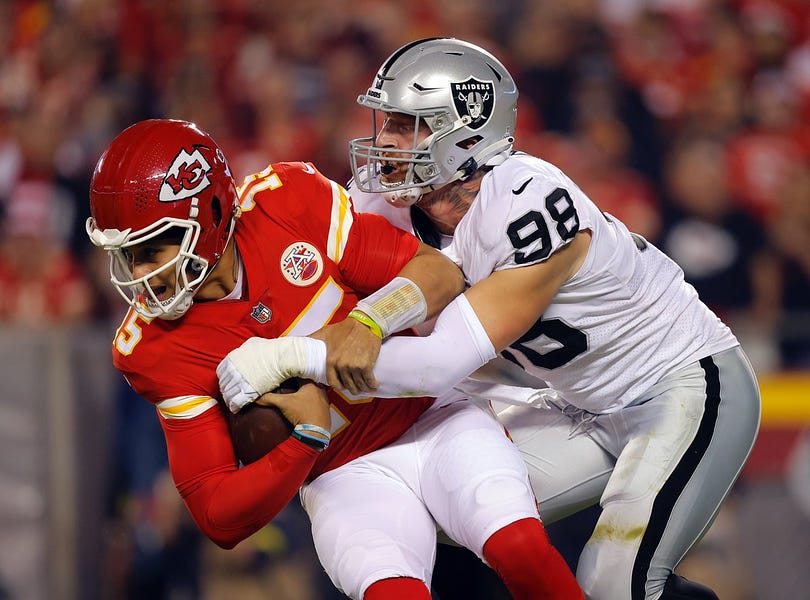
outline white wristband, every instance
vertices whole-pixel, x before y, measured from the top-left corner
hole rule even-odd
[[[307,359],[305,368],[302,371],[300,376],[305,379],[308,379],[321,384],[327,384],[326,366],[327,352],[327,348],[326,343],[320,340],[309,338],[303,338],[309,340],[306,344]]]
[[[412,281],[403,277],[396,277],[381,289],[371,294],[357,303],[356,309],[361,311],[374,320],[379,326],[383,334],[383,338],[407,328],[416,326],[424,321],[427,315],[427,305],[424,295],[419,287]]]

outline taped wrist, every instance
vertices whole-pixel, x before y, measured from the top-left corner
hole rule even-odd
[[[310,338],[304,338],[309,341],[305,342],[307,358],[306,363],[301,372],[301,377],[318,383],[327,384],[326,366],[327,352],[326,343],[321,340]]]
[[[424,321],[427,315],[427,305],[424,295],[419,287],[412,281],[403,277],[397,277],[382,288],[358,302],[355,310],[360,311],[369,317],[379,328],[384,338],[394,333],[415,326]]]
[[[252,402],[262,394],[272,391],[292,376],[296,376],[322,383],[326,383],[326,346],[323,341],[310,338],[293,336],[275,339],[267,339],[256,337],[248,339],[239,347],[231,351],[220,363],[216,369],[223,398],[233,414],[237,412],[245,405]]]
[[[289,378],[298,377],[324,383],[326,378],[326,345],[324,341],[306,337],[289,336],[271,339],[254,337],[244,342],[242,346],[228,355],[241,371],[246,380],[261,394],[271,391]]]

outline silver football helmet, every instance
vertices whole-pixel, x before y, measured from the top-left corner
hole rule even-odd
[[[372,109],[372,137],[352,139],[349,143],[350,162],[356,185],[364,192],[383,192],[389,201],[400,206],[414,204],[423,194],[460,179],[466,179],[482,165],[499,163],[509,154],[514,140],[518,92],[515,82],[503,64],[487,51],[473,44],[452,38],[430,38],[407,44],[392,54],[380,68],[370,89],[356,100],[360,105]],[[411,148],[395,149],[377,146],[378,130],[377,111],[414,116],[414,140]],[[431,133],[425,140],[418,141],[420,120],[427,124]],[[385,175],[404,171],[404,177],[388,182]]]

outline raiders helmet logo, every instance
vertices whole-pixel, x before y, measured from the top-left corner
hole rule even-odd
[[[317,281],[323,271],[324,262],[319,250],[307,242],[300,241],[292,244],[283,251],[280,266],[285,279],[296,286],[304,286],[309,285]]]
[[[174,159],[162,183],[159,193],[159,202],[174,202],[195,196],[211,184],[208,175],[211,171],[211,167],[197,147],[190,154],[183,148]]]
[[[483,126],[489,119],[492,114],[494,103],[494,84],[490,81],[481,81],[473,77],[463,82],[451,82],[451,91],[456,111],[460,118],[467,116],[471,119],[467,126],[471,129],[477,129]]]

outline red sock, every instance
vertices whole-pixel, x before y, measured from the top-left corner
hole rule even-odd
[[[431,600],[431,595],[429,590],[423,581],[413,578],[400,577],[375,581],[366,591],[362,600]]]
[[[565,600],[584,599],[584,595],[567,564],[559,553],[550,543],[541,522],[532,518],[526,518],[513,523],[499,530],[488,539],[483,548],[483,554],[489,564],[498,574],[504,582],[515,600]]]

